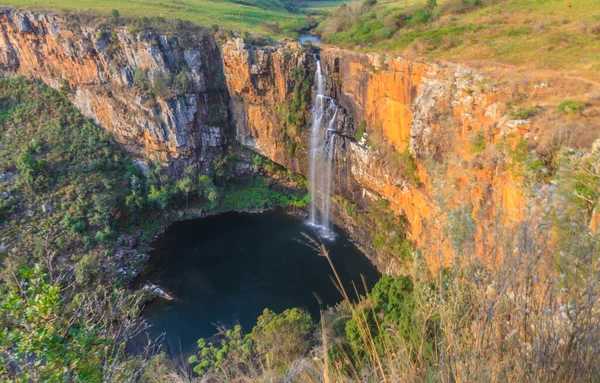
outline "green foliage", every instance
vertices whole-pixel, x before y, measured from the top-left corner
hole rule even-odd
[[[98,276],[100,271],[98,261],[94,256],[90,255],[84,255],[75,266],[75,274],[76,280],[80,285],[84,286],[90,284],[96,276]]]
[[[46,179],[44,175],[44,169],[47,162],[43,159],[38,159],[37,155],[41,149],[39,141],[33,141],[26,146],[21,154],[16,159],[16,168],[20,171],[18,175],[18,180],[26,185],[30,190],[35,191],[40,189],[44,186]]]
[[[364,0],[363,3],[364,6],[367,7],[371,7],[377,4],[377,0]]]
[[[386,351],[400,340],[408,350],[408,354],[412,355],[412,350],[419,349],[422,342],[433,343],[433,339],[422,339],[420,332],[420,319],[416,314],[417,309],[413,283],[410,277],[401,275],[396,277],[383,275],[367,296],[366,304],[356,307],[352,314],[352,318],[345,324],[345,336],[348,341],[351,353],[354,357],[355,368],[359,369],[370,364],[369,351],[373,346],[378,355],[384,355]],[[394,328],[393,334],[382,330],[387,328]],[[373,340],[373,345],[369,344]],[[377,317],[373,314],[377,313]]]
[[[152,89],[153,94],[165,99],[171,95],[170,85],[170,81],[165,75],[157,74],[154,79]]]
[[[33,252],[42,237],[49,248],[56,247],[64,252],[66,258],[78,259],[97,243],[109,244],[116,236],[119,225],[118,219],[125,216],[124,201],[130,190],[129,185],[118,187],[131,164],[123,155],[110,135],[84,118],[69,102],[65,95],[41,84],[32,82],[24,78],[0,79],[0,98],[3,102],[5,117],[1,129],[5,134],[0,135],[0,147],[4,148],[0,160],[0,169],[18,168],[16,187],[10,194],[14,196],[4,203],[13,220],[11,225],[0,227],[0,236],[7,239],[7,246],[19,246],[21,253],[8,255],[10,259],[20,265],[19,259],[34,254],[41,256],[43,252]],[[54,208],[54,213],[42,214],[41,205],[49,202]],[[40,214],[25,214],[28,210]]]
[[[185,72],[181,71],[178,75],[175,76],[174,81],[174,86],[177,91],[181,94],[185,94],[192,93],[193,91],[193,85],[191,81],[188,77]]]
[[[479,131],[472,135],[470,139],[470,146],[469,151],[472,153],[478,153],[483,152],[486,148],[486,144],[485,137],[483,133],[484,132]]]
[[[529,151],[527,142],[525,139],[521,139],[515,144],[514,148],[511,149],[509,154],[512,159],[512,162],[509,167],[515,177],[522,177],[526,186],[530,186],[535,183],[543,179],[546,171],[544,162],[538,158],[536,154]]]
[[[418,172],[418,167],[415,159],[410,152],[408,146],[404,151],[398,154],[398,163],[399,168],[403,171],[403,173],[411,179],[415,185],[419,185],[421,182],[418,175],[417,170]]]
[[[269,187],[264,178],[260,178],[240,187],[232,186],[224,195],[218,210],[223,211],[252,210],[257,210],[270,209],[278,207],[286,207],[290,206],[297,207],[304,207],[308,205],[310,200],[308,194],[300,196],[291,194]]]
[[[306,124],[306,118],[311,102],[311,93],[312,85],[310,79],[309,71],[304,68],[295,67],[292,72],[291,78],[293,82],[293,97],[285,102],[280,111],[284,118],[284,123],[282,139],[290,156],[294,156],[299,146],[297,139],[302,129]]]
[[[557,110],[559,113],[566,114],[573,114],[578,113],[584,109],[585,109],[586,105],[585,103],[580,101],[574,100],[564,100],[557,106]]]
[[[424,24],[428,23],[431,19],[431,15],[427,10],[420,8],[416,10],[415,11],[413,15],[412,15],[406,24],[408,26],[412,26],[420,24]]]
[[[188,362],[193,366],[193,370],[199,375],[214,374],[218,376],[227,376],[231,377],[246,373],[256,365],[260,365],[263,361],[273,368],[279,368],[301,356],[309,349],[313,326],[310,315],[299,309],[286,309],[283,313],[277,314],[265,308],[263,313],[257,320],[257,324],[253,329],[251,334],[244,335],[241,326],[237,325],[221,334],[221,341],[216,345],[203,339],[198,339],[198,352],[188,358]]]
[[[427,0],[427,2],[426,4],[428,9],[431,10],[437,7],[438,5],[437,0]]]
[[[528,107],[522,107],[517,109],[511,108],[509,108],[510,114],[511,117],[516,119],[523,120],[528,119],[534,116],[541,111],[541,106],[540,108],[537,104],[536,106]]]
[[[363,120],[359,125],[358,129],[355,134],[355,137],[357,141],[361,141],[367,128],[367,124],[366,121]]]
[[[198,188],[198,195],[208,201],[213,209],[217,207],[220,195],[219,190],[213,183],[211,178],[206,175],[202,175],[199,177]]]
[[[104,335],[105,329],[103,324],[79,318],[75,315],[70,318],[63,318],[64,303],[59,286],[49,283],[47,278],[38,267],[33,269],[22,269],[19,276],[24,279],[22,289],[11,289],[5,294],[0,295],[0,318],[4,326],[0,333],[0,376],[8,377],[10,365],[19,365],[18,369],[9,374],[19,381],[62,382],[70,381],[85,382],[104,382],[104,363],[110,363],[113,356],[111,349],[114,345],[113,340]]]
[[[198,353],[189,357],[187,362],[194,366],[192,370],[199,375],[203,375],[210,371],[222,371],[224,375],[230,375],[226,372],[239,368],[239,364],[249,363],[252,355],[252,340],[248,335],[244,335],[241,326],[237,325],[233,329],[227,330],[224,335],[224,339],[221,340],[220,345],[215,345],[210,342],[208,343],[202,338],[198,340]]]
[[[173,199],[174,195],[173,191],[170,185],[165,185],[160,186],[152,185],[150,187],[150,191],[147,198],[150,205],[155,207],[161,210],[167,210],[169,206]]]
[[[369,217],[375,222],[375,227],[371,234],[373,237],[373,245],[377,251],[381,253],[385,257],[398,259],[403,262],[409,261],[412,257],[412,247],[406,236],[406,223],[392,211],[389,201],[380,198],[378,201],[374,201],[369,207],[368,212]]]
[[[111,17],[114,22],[116,22],[118,21],[120,17],[120,13],[117,9],[113,9],[111,12]]]
[[[294,308],[277,314],[268,309],[264,310],[262,315],[258,317],[257,324],[253,329],[251,335],[256,351],[266,359],[271,366],[275,367],[282,366],[293,361],[304,354],[309,348],[311,344],[311,336],[313,325],[311,315],[302,310]]]
[[[235,159],[235,155],[219,155],[213,160],[212,165],[215,177],[216,177],[217,181],[227,182],[233,179],[234,175],[233,166],[234,166],[233,162]]]
[[[149,86],[146,72],[142,69],[137,67],[134,71],[134,78],[133,82],[136,87],[143,91],[148,91],[150,90],[150,86]]]

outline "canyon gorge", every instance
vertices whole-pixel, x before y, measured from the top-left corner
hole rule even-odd
[[[206,29],[190,26],[173,31],[148,30],[135,32],[65,15],[4,9],[0,15],[0,75],[36,78],[56,89],[64,89],[81,113],[114,135],[123,148],[142,164],[156,161],[178,176],[191,164],[207,173],[214,158],[225,153],[237,153],[237,172],[241,175],[251,170],[247,148],[297,173],[310,176],[311,131],[310,126],[311,89],[319,61],[327,93],[338,107],[329,117],[336,138],[328,141],[332,145],[332,219],[346,229],[381,272],[396,274],[402,269],[402,262],[381,252],[373,243],[377,223],[354,211],[365,211],[374,201],[387,200],[391,211],[402,219],[407,238],[417,250],[425,250],[426,263],[433,270],[453,262],[463,246],[445,238],[457,226],[473,228],[472,247],[491,266],[498,244],[493,234],[497,226],[509,230],[538,208],[538,201],[551,194],[551,186],[544,187],[536,197],[526,194],[521,179],[507,168],[507,160],[494,148],[502,143],[514,144],[531,136],[536,120],[511,116],[506,106],[512,96],[510,88],[495,83],[477,70],[459,64],[418,62],[386,54],[358,53],[323,44],[304,45],[291,41],[262,46],[236,38],[218,39]],[[153,94],[143,90],[143,82],[154,83],[169,76],[181,80],[182,86]],[[386,231],[385,237],[405,235]],[[540,84],[539,93],[548,89]]]

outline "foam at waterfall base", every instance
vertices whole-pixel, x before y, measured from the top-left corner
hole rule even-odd
[[[308,219],[305,223],[313,229],[314,234],[316,234],[318,238],[322,240],[326,240],[331,242],[335,241],[336,237],[336,233],[331,229],[324,226],[316,223],[309,220]]]

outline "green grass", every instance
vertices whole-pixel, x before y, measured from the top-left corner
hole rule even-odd
[[[106,15],[116,8],[123,17],[163,17],[169,19],[181,19],[208,26],[216,24],[226,29],[246,31],[263,34],[270,34],[265,27],[267,23],[291,22],[297,19],[302,20],[303,16],[297,13],[291,13],[286,7],[292,9],[293,5],[285,4],[278,0],[235,0],[231,1],[223,0],[139,0],[135,1],[123,0],[2,0],[1,5],[15,7],[56,10],[60,9],[71,10],[82,10],[91,11]]]
[[[308,194],[302,195],[295,195],[270,187],[265,179],[258,179],[246,185],[234,186],[224,192],[224,196],[216,210],[225,212],[229,211],[273,209],[279,207],[303,207],[307,206],[309,202],[309,198]]]
[[[530,70],[564,69],[590,77],[600,76],[600,65],[597,60],[600,55],[600,8],[595,0],[570,0],[570,8],[563,0],[542,0],[500,1],[482,0],[482,6],[464,7],[469,1],[457,0],[438,1],[438,7],[427,10],[425,0],[409,0],[380,3],[369,9],[356,6],[350,11],[351,6],[332,11],[318,28],[325,42],[360,51],[384,51],[405,56],[441,58],[459,62],[482,60],[521,66]],[[431,16],[429,21],[420,10],[419,21],[413,20],[418,9],[426,10]]]

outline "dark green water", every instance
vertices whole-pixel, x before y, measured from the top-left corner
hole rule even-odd
[[[150,332],[153,337],[166,332],[164,346],[171,355],[187,354],[193,351],[198,338],[213,336],[218,323],[229,327],[239,322],[246,331],[250,331],[265,307],[278,312],[291,307],[301,307],[309,311],[316,321],[319,317],[319,304],[312,292],[317,293],[326,305],[335,305],[342,297],[329,278],[332,273],[327,260],[299,241],[303,239],[301,232],[311,234],[312,230],[300,219],[280,213],[271,212],[262,214],[227,214],[201,219],[176,223],[163,233],[154,245],[156,250],[152,254],[148,271],[137,281],[157,284],[178,299],[174,302],[156,300],[147,305],[143,314],[152,327]],[[379,279],[379,273],[348,239],[340,228],[336,228],[337,238],[326,243],[334,263],[349,292],[354,290],[349,282],[356,281],[360,294],[364,294],[360,274],[364,275],[369,288]]]

